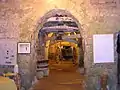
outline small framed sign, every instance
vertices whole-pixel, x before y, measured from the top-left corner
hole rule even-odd
[[[22,54],[30,53],[30,48],[31,50],[30,46],[30,43],[26,43],[22,42],[24,43],[21,42],[19,43],[18,44],[18,53],[24,53]]]

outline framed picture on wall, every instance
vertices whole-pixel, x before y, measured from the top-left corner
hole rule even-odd
[[[25,43],[27,42],[19,42],[18,45],[18,53],[19,53],[23,54],[21,53],[26,54],[28,53],[29,54],[31,50],[29,49],[31,49],[30,46],[31,46],[29,42]]]

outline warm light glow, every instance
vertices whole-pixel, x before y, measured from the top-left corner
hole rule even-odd
[[[70,33],[68,33],[68,36],[70,36]]]
[[[74,35],[76,35],[76,32],[74,32]],[[75,39],[78,40],[78,38]]]
[[[62,7],[60,6],[65,7],[66,7],[68,3],[68,1],[66,0],[46,0],[47,3],[52,5],[53,7],[53,5],[58,7]]]
[[[48,37],[52,37],[53,33],[49,33],[48,36]]]

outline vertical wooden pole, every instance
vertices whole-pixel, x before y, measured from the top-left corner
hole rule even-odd
[[[101,79],[100,85],[101,83],[101,89],[99,90],[107,90],[107,86],[108,76],[107,74],[103,74],[103,76],[102,74],[100,79]]]

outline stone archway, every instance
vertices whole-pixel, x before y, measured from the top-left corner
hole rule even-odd
[[[40,51],[42,50],[39,48],[40,45],[38,37],[38,34],[43,26],[43,25],[47,20],[47,19],[56,15],[56,14],[67,15],[67,16],[72,18],[75,22],[77,24],[78,28],[80,31],[80,37],[81,37],[78,42],[81,42],[81,46],[79,43],[78,47],[81,47],[79,51],[80,51],[79,55],[81,52],[82,57],[79,58],[83,60],[79,61],[80,67],[82,67],[83,69],[84,65],[84,53],[83,49],[84,45],[83,38],[81,34],[81,27],[79,21],[69,12],[65,10],[59,9],[55,9],[51,10],[44,15],[39,21],[38,28],[37,26],[37,31],[35,33],[36,47],[37,45],[36,50],[37,50],[36,53],[37,60],[39,60],[45,57],[41,57],[45,55],[42,55]],[[38,54],[41,54],[40,58],[39,56],[38,58]],[[44,51],[43,49],[42,51]]]

